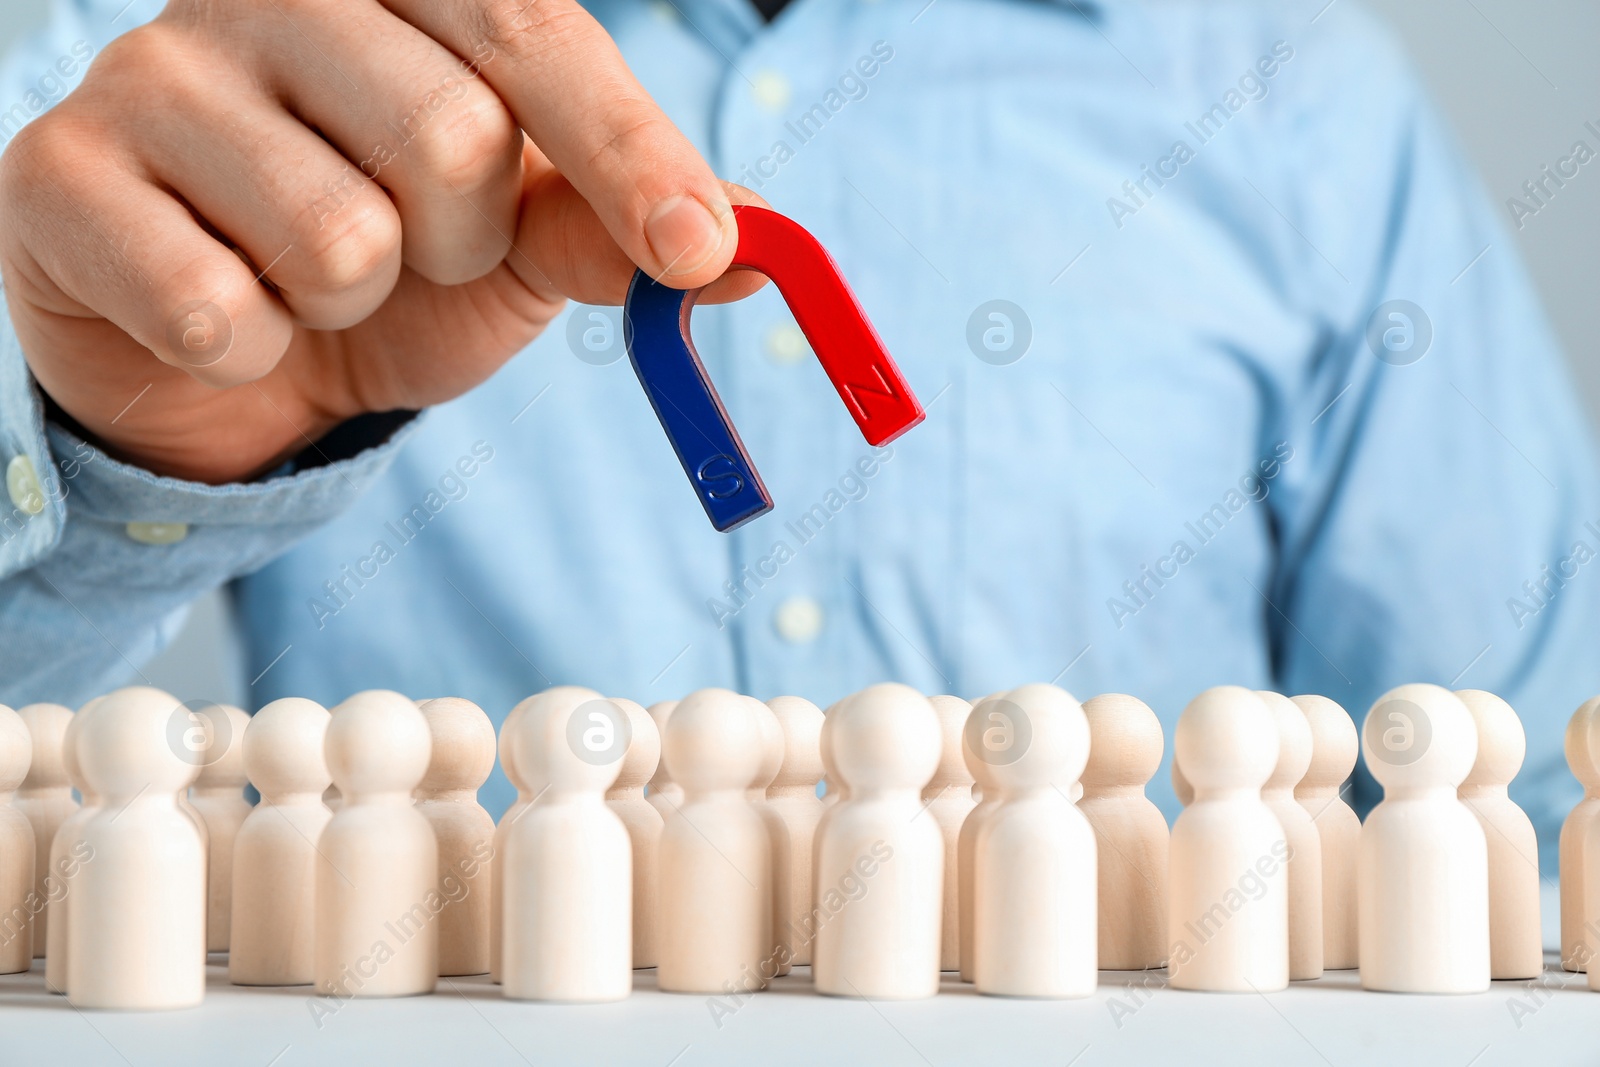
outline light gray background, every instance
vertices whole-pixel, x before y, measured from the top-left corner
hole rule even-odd
[[[1600,36],[1600,3],[1584,0],[1367,0],[1366,5],[1387,18],[1403,37],[1496,204],[1521,194],[1521,184],[1567,153],[1575,139],[1596,140],[1582,127],[1586,120],[1600,125],[1600,66],[1593,53]],[[1590,264],[1593,249],[1600,245],[1600,162],[1585,167],[1513,236],[1532,272],[1592,412],[1600,418],[1600,305]],[[144,672],[151,682],[185,698],[204,698],[250,706],[237,645],[230,638],[224,601],[214,595],[198,605],[179,640]],[[45,18],[49,0],[0,0],[0,51]]]

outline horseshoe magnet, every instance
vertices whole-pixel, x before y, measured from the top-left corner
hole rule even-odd
[[[758,270],[775,284],[866,441],[873,446],[889,443],[923,420],[925,413],[829,254],[811,234],[785,215],[757,206],[735,206],[739,241],[730,269]],[[701,289],[683,291],[659,283],[639,270],[630,284],[624,311],[624,339],[635,373],[714,528],[725,533],[772,509],[773,503],[690,339],[690,314]]]

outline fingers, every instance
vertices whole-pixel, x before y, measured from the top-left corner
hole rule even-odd
[[[528,173],[523,212],[514,247],[505,262],[525,285],[537,292],[553,292],[590,305],[622,305],[636,269],[632,261],[616,243],[590,203],[530,145],[526,167]],[[743,299],[765,284],[764,276],[740,269],[711,280],[698,300],[706,304]],[[757,194],[729,182],[724,189],[731,203],[765,203]]]
[[[724,271],[736,245],[736,230],[726,193],[710,167],[637,82],[606,32],[573,0],[383,0],[389,9],[463,58],[469,58],[553,165],[591,206],[612,242],[634,263],[668,284],[687,288],[707,284]]]
[[[58,121],[24,129],[9,147],[0,181],[8,240],[39,266],[53,312],[105,318],[164,361],[211,385],[224,386],[255,380],[268,372],[281,357],[291,338],[292,322],[283,306],[235,253],[204,231],[181,203],[100,147],[109,139],[105,131]]]
[[[475,68],[375,3],[360,4],[363,17],[285,20],[268,10],[258,27],[276,43],[267,54],[300,56],[299,62],[269,66],[262,73],[293,114],[328,138],[350,162],[352,169],[389,191],[402,224],[403,263],[435,283],[453,286],[485,275],[506,256],[515,229],[521,185],[521,132],[497,94],[477,76]]]
[[[162,94],[171,106],[149,107],[139,148],[144,164],[160,183],[172,189],[226,240],[239,248],[276,289],[297,321],[317,329],[341,329],[363,320],[389,297],[401,269],[402,220],[390,198],[324,141],[269,103],[248,95],[219,96],[194,85],[185,91],[168,86]]]
[[[697,300],[698,303],[714,304],[737,301],[755,293],[767,284],[768,279],[758,272],[746,269],[731,270],[707,285]],[[724,189],[733,205],[753,205],[770,208],[770,204],[760,195],[749,189],[730,182],[723,182]]]

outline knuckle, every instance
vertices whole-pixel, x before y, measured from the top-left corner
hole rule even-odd
[[[474,190],[517,164],[521,149],[519,130],[507,111],[492,94],[480,91],[469,93],[430,112],[432,120],[421,126],[415,145],[419,166],[425,175],[432,180],[465,192]],[[418,110],[427,110],[429,97],[425,101]]]
[[[576,6],[558,3],[553,0],[489,0],[479,6],[476,12],[478,37],[494,48],[505,51],[514,57],[526,60],[536,59],[550,51],[572,41],[584,31],[589,16]]]
[[[212,384],[234,384],[254,380],[269,371],[273,360],[264,357],[259,345],[251,344],[240,328],[259,301],[252,278],[236,264],[212,257],[203,257],[172,274],[154,288],[153,299],[161,314],[160,333],[151,346],[162,360]]]
[[[175,34],[158,24],[153,23],[139,26],[115,38],[101,50],[85,80],[87,86],[96,87],[132,80],[145,87],[161,82],[178,66]]]
[[[21,128],[0,157],[0,206],[10,215],[24,214],[37,224],[47,219],[64,221],[70,228],[78,226],[82,211],[69,206],[88,183],[114,181],[124,170],[119,153],[104,151],[108,135],[94,123],[82,122],[60,109],[48,112]]]
[[[15,201],[15,192],[32,186],[39,176],[50,173],[53,166],[65,162],[63,139],[52,131],[49,112],[31,122],[19,114],[14,131],[7,128],[9,112],[0,112],[0,134],[7,133],[11,136],[0,159],[0,187],[12,194],[5,197],[7,202]],[[22,105],[18,104],[11,111],[20,113]]]
[[[215,56],[193,47],[183,38],[184,31],[158,21],[140,26],[113,40],[98,54],[79,92],[98,109],[125,116],[133,107],[145,112],[153,108],[171,108],[185,113],[217,98],[220,81]]]
[[[364,181],[349,197],[329,210],[319,201],[306,213],[297,246],[309,260],[318,287],[335,295],[358,289],[397,257],[401,239],[399,219],[388,199]]]
[[[52,113],[47,113],[17,130],[0,160],[0,187],[5,189],[7,203],[20,203],[41,186],[53,180],[57,175],[73,173],[80,158],[80,148],[67,123]]]

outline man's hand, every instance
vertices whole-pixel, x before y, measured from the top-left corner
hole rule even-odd
[[[620,303],[635,265],[683,289],[710,283],[727,268],[737,239],[730,201],[760,202],[752,193],[722,183],[637,83],[606,33],[572,0],[206,0],[178,5],[104,49],[76,93],[17,135],[0,164],[0,259],[10,311],[35,377],[50,396],[112,453],[164,474],[221,484],[264,472],[354,414],[437,404],[477,385],[541,332],[568,297],[591,303]],[[737,299],[761,283],[739,271],[713,287],[707,299]]]

